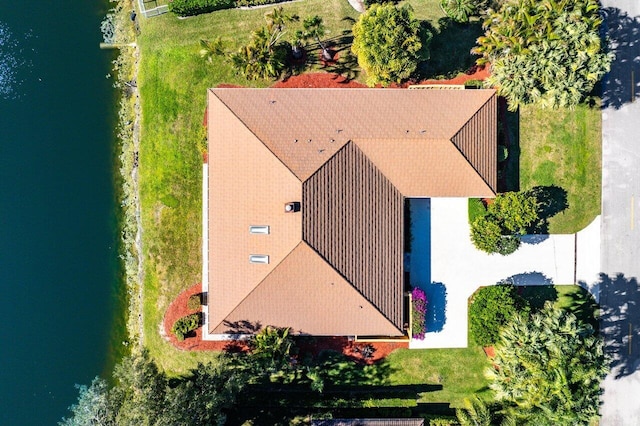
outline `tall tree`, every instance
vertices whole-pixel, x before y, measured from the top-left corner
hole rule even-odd
[[[60,426],[129,426],[143,426],[147,425],[170,426],[225,425],[227,411],[233,407],[246,379],[243,372],[226,363],[224,358],[217,360],[215,364],[200,365],[187,376],[169,381],[146,352],[142,350],[135,350],[133,354],[123,359],[116,367],[113,374],[113,386],[109,387],[106,381],[96,377],[90,387],[80,386],[78,402],[70,407],[71,417],[61,419]]]
[[[426,30],[421,35],[420,23],[415,17],[412,8],[408,5],[399,8],[391,4],[378,5],[374,4],[366,12],[362,14],[354,25],[352,51],[357,56],[359,64],[367,74],[367,85],[372,86],[379,84],[386,86],[392,83],[399,83],[409,78],[416,69],[419,61],[428,57],[428,52],[420,37],[428,40],[431,36]]]
[[[196,425],[226,425],[227,417],[226,412],[234,406],[237,396],[243,387],[244,379],[240,373],[225,362],[214,364],[200,364],[192,372],[192,376],[184,379],[176,387],[168,389],[163,416],[158,425],[174,426],[181,425],[187,426]]]
[[[501,333],[501,342],[497,345],[493,366],[487,373],[498,400],[506,404],[505,412],[519,424],[590,424],[597,420],[601,382],[608,371],[602,338],[596,337],[593,326],[580,322],[572,313],[547,303],[541,311],[531,316],[516,315]]]
[[[109,397],[109,391],[108,386],[105,380],[96,377],[88,388],[86,385],[78,386],[79,392],[78,402],[69,408],[72,415],[70,418],[63,418],[59,425],[62,426],[85,426],[98,425],[105,426],[116,425],[115,418],[118,409],[113,405]]]
[[[508,0],[497,12],[491,11],[484,23],[486,33],[477,40],[478,45],[471,52],[482,55],[477,64],[491,63],[491,74],[484,84],[496,87],[500,95],[507,98],[511,111],[521,106],[534,103],[546,108],[569,107],[577,105],[609,69],[613,57],[602,49],[599,31],[602,21],[597,0]]]
[[[126,357],[114,369],[113,377],[118,382],[112,391],[112,401],[119,407],[116,420],[118,425],[151,425],[156,423],[163,413],[166,392],[168,383],[166,378],[151,358],[148,351],[135,349],[130,356]]]

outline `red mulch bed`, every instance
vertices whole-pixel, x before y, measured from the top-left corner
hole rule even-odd
[[[198,328],[195,332],[193,336],[188,337],[180,343],[171,332],[171,328],[176,320],[182,317],[190,314],[199,312],[199,310],[189,310],[187,307],[187,301],[191,295],[200,293],[202,288],[201,284],[197,284],[184,291],[171,303],[166,312],[163,320],[164,338],[178,348],[184,350],[208,350],[221,351],[227,346],[229,342],[223,341],[202,341],[202,328]]]
[[[307,354],[316,355],[324,350],[332,350],[343,353],[352,359],[359,362],[372,363],[384,358],[395,349],[402,348],[408,348],[408,342],[393,342],[359,343],[349,342],[346,337],[317,337],[299,339],[300,355]],[[198,310],[188,310],[187,301],[191,295],[201,293],[201,284],[197,284],[182,292],[167,308],[163,322],[164,328],[164,338],[178,348],[184,350],[211,351],[222,351],[231,342],[225,341],[202,341],[202,328],[197,329],[193,336],[188,337],[180,343],[171,332],[172,326],[177,319],[190,314],[198,312]],[[370,345],[374,348],[373,355],[366,360],[357,350],[365,345]]]
[[[365,88],[366,86],[354,80],[349,80],[343,76],[333,73],[326,73],[321,72],[317,73],[308,73],[292,76],[282,81],[279,81],[270,87],[277,88]]]
[[[495,357],[495,350],[493,346],[488,346],[490,347],[484,347],[483,349],[487,357],[491,359]]]
[[[367,86],[354,80],[349,80],[343,76],[332,73],[307,73],[290,77],[282,81],[279,81],[272,85],[273,88],[365,88]],[[449,80],[425,80],[418,82],[407,82],[399,85],[393,84],[388,87],[392,88],[405,88],[411,85],[432,84],[461,85],[470,80],[484,80],[489,74],[488,67],[479,67],[475,66],[465,73]],[[227,87],[227,85],[222,85],[218,87]]]

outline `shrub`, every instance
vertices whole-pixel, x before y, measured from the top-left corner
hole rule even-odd
[[[493,202],[487,208],[487,213],[483,216],[478,217],[471,223],[471,240],[477,249],[490,253],[497,253],[505,255],[515,252],[520,246],[520,236],[524,234],[539,221],[538,202],[536,197],[527,192],[507,192],[497,196]]]
[[[484,88],[484,80],[472,79],[464,82],[464,84],[465,88],[472,89],[480,89]]]
[[[202,300],[200,292],[199,294],[195,294],[191,295],[187,301],[187,308],[192,311],[195,310],[199,309],[201,306]]]
[[[428,302],[424,291],[419,288],[414,288],[411,293],[412,299],[412,321],[411,326],[412,336],[414,339],[423,340],[425,336],[426,328],[426,311]]]
[[[196,313],[188,315],[177,320],[174,324],[171,331],[176,337],[179,341],[183,341],[188,334],[193,331],[197,329],[200,324],[200,315]]]
[[[366,8],[368,8],[373,5],[376,4],[387,4],[387,3],[391,4],[396,5],[398,4],[400,0],[363,0],[364,4]]]
[[[235,5],[235,0],[170,0],[168,6],[170,11],[180,16],[190,16],[212,12],[217,10],[233,8]]]
[[[497,148],[498,148],[498,162],[504,162],[508,157],[508,148],[504,145],[499,144]]]
[[[493,286],[485,287],[479,290],[472,296],[469,311],[470,335],[473,341],[482,346],[491,346],[499,342],[501,329],[518,313],[528,315],[529,308],[523,298],[518,295],[515,287],[510,284],[499,284]]]
[[[237,6],[245,7],[258,6],[272,4],[280,3],[289,0],[237,0],[236,2]]]
[[[469,18],[477,14],[477,7],[474,0],[441,0],[440,5],[446,15],[452,19],[457,22],[468,22]]]
[[[353,41],[351,49],[358,59],[358,63],[367,74],[366,84],[370,86],[378,84],[386,86],[392,83],[399,83],[409,78],[411,74],[415,71],[420,60],[429,56],[422,39],[431,39],[431,34],[425,30],[421,32],[420,22],[416,19],[412,8],[408,4],[399,8],[391,4],[380,5],[375,4],[361,15],[353,27]]]

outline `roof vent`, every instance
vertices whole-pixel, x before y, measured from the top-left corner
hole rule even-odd
[[[300,212],[301,204],[300,202],[287,202],[289,203],[285,203],[284,209],[286,213]]]
[[[265,225],[252,225],[254,226],[250,226],[250,230],[249,230],[251,234],[269,234],[270,230],[269,226]]]
[[[255,264],[269,264],[269,256],[267,255],[250,255],[249,262]]]

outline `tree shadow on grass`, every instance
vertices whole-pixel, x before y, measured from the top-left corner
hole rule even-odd
[[[530,307],[533,314],[541,310],[547,301],[555,302],[558,298],[558,293],[554,285],[548,284],[543,285],[528,285],[518,286],[518,293],[527,303]]]
[[[566,210],[569,206],[566,190],[556,185],[538,186],[532,188],[528,192],[535,197],[538,203],[538,212],[539,220],[529,228],[528,233],[535,234],[548,234],[549,230],[549,219],[554,216]]]
[[[388,377],[396,371],[387,361],[383,360],[371,365],[356,363],[342,353],[328,350],[322,352],[305,366],[314,370],[321,376],[324,386],[322,392],[313,391],[307,383],[262,383],[248,386],[243,393],[242,406],[230,413],[229,419],[232,424],[242,424],[246,422],[256,425],[270,425],[291,424],[295,418],[308,417],[321,418],[326,415],[349,417],[345,413],[353,413],[366,409],[369,417],[375,417],[376,410],[380,410],[380,416],[387,417],[383,412],[401,410],[404,417],[410,417],[413,412],[404,407],[370,408],[371,401],[382,400],[404,399],[415,403],[421,397],[422,393],[442,390],[442,384],[390,385]]]
[[[630,102],[640,94],[640,17],[630,17],[626,12],[617,8],[609,7],[601,10],[604,17],[603,30],[609,41],[609,50],[615,54],[615,58],[611,66],[611,70],[604,80],[602,97],[604,109],[609,107],[617,109]]]
[[[440,77],[451,78],[462,72],[466,71],[474,66],[477,56],[469,52],[476,44],[477,38],[483,34],[481,22],[474,22],[461,24],[445,17],[438,20],[438,29],[426,21],[421,22],[423,28],[428,30],[434,35],[429,46],[430,58],[419,65],[417,72],[419,79]]]

